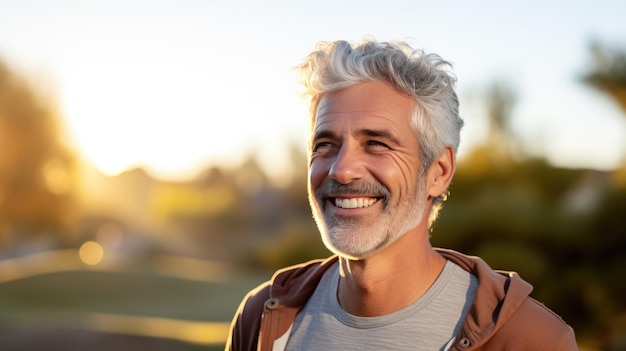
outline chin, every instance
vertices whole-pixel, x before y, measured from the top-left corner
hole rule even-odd
[[[383,242],[376,245],[372,248],[362,247],[357,246],[367,246],[351,243],[342,242],[336,238],[332,238],[330,233],[323,229],[322,234],[322,240],[325,246],[333,253],[340,257],[352,260],[363,260],[371,257],[385,248],[391,243],[389,242]],[[348,235],[350,234],[343,233],[343,235]]]

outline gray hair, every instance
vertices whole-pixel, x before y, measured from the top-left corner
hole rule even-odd
[[[453,86],[457,79],[449,70],[452,65],[435,54],[427,54],[422,50],[414,49],[406,43],[398,41],[380,42],[369,39],[354,45],[346,41],[320,42],[297,68],[299,72],[299,81],[304,89],[303,95],[309,99],[310,126],[314,125],[317,107],[323,94],[345,88],[360,83],[370,81],[382,81],[388,83],[417,101],[416,108],[413,114],[411,124],[416,134],[420,147],[419,151],[421,159],[421,176],[425,175],[430,166],[446,147],[451,147],[456,155],[460,140],[460,131],[464,123],[459,114],[459,102]],[[433,201],[430,223],[434,221],[447,195],[447,191]]]

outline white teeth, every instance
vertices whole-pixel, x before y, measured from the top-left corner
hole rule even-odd
[[[368,207],[375,203],[377,200],[373,198],[357,198],[345,199],[335,198],[335,206],[341,208],[345,208],[349,209],[358,208]]]

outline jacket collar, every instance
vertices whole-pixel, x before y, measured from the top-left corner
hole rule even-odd
[[[338,261],[338,256],[332,256],[323,261],[317,260],[312,261],[296,266],[297,269],[290,267],[277,271],[272,278],[270,297],[277,299],[283,304],[292,307],[302,307],[313,293],[319,281],[328,268]]]

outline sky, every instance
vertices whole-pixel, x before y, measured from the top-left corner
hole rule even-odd
[[[319,41],[343,39],[356,42],[369,35],[381,40],[404,40],[428,52],[435,52],[453,64],[465,127],[463,131],[460,158],[485,138],[487,128],[480,96],[493,81],[506,81],[518,95],[513,112],[513,129],[528,153],[548,158],[556,166],[610,170],[622,162],[626,145],[626,117],[609,98],[580,82],[590,63],[589,44],[594,39],[608,45],[626,48],[626,1],[471,1],[451,0],[446,2],[349,0],[287,1],[183,1],[146,0],[72,1],[0,0],[0,58],[19,72],[40,83],[43,89],[55,97],[62,112],[68,143],[106,174],[113,175],[138,166],[163,179],[189,179],[210,165],[235,166],[253,152],[273,177],[288,173],[289,144],[306,145],[306,108],[298,94],[293,69]]]

